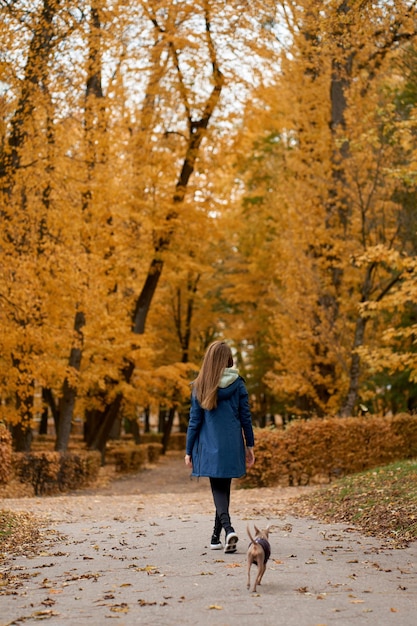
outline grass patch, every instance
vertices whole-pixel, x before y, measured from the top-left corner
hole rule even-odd
[[[336,522],[352,524],[365,534],[389,540],[394,547],[404,547],[417,539],[417,459],[399,462],[345,477],[318,491],[311,495],[302,497],[294,503],[294,513],[300,515],[309,515],[327,522]]]

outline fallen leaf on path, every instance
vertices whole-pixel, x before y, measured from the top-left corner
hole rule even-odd
[[[49,619],[52,617],[55,617],[61,615],[57,612],[52,610],[44,610],[42,611],[35,611],[35,612],[31,614],[31,618],[40,621],[40,620]]]
[[[129,611],[129,606],[125,603],[120,604],[114,605],[110,607],[110,611],[120,613],[128,613]]]
[[[143,599],[139,599],[138,602],[139,605],[142,606],[152,606],[157,604],[156,601],[154,601],[150,602]]]
[[[159,573],[159,572],[156,566],[151,565],[147,565],[143,567],[138,567],[134,566],[137,570],[138,571],[144,571],[148,573],[148,574],[152,573]]]

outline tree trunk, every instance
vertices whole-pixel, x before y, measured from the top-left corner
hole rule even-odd
[[[48,414],[49,416],[48,408],[45,406],[42,411],[41,418],[38,431],[39,435],[47,435],[48,429]]]
[[[356,349],[364,344],[365,331],[368,318],[358,317],[356,323],[354,341],[352,349],[352,356],[350,370],[350,376],[349,387],[346,400],[340,411],[341,417],[348,417],[352,415],[358,397],[361,368],[360,357]],[[376,267],[376,263],[370,263],[367,268],[362,289],[361,303],[369,301],[373,286],[373,277]],[[377,302],[381,301],[384,297],[401,278],[401,272],[393,276],[382,288],[375,300]]]
[[[55,451],[66,452],[68,446],[77,392],[77,388],[75,384],[71,383],[67,375],[63,383],[62,396],[59,403],[59,415],[57,436],[55,448]],[[82,350],[83,336],[82,329],[85,324],[85,317],[83,312],[77,311],[75,318],[74,327],[75,334],[77,338],[78,345],[72,347],[69,359],[68,368],[74,372],[75,377],[80,370],[82,355]]]
[[[350,377],[349,388],[345,402],[340,411],[340,417],[348,417],[353,415],[354,410],[357,400],[359,388],[360,376],[360,357],[357,351],[357,348],[363,345],[367,320],[366,318],[358,317],[356,323],[354,342],[350,370]]]
[[[141,438],[138,420],[134,419],[130,420],[129,419],[130,429],[131,433],[134,439],[135,444],[137,445],[141,443]]]
[[[42,388],[42,396],[43,400],[49,407],[51,411],[52,415],[54,421],[55,433],[58,433],[59,427],[59,413],[51,388]]]
[[[339,189],[345,189],[346,184],[343,161],[347,158],[349,150],[349,144],[345,141],[339,146],[339,131],[344,129],[346,124],[345,115],[347,106],[346,91],[350,82],[352,57],[350,53],[345,50],[345,30],[349,27],[345,25],[344,16],[350,9],[350,1],[343,1],[337,9],[339,23],[333,35],[339,42],[340,58],[332,59],[332,70],[330,86],[330,127],[333,137],[332,175],[333,183],[330,193],[330,199],[326,205],[325,225],[329,232],[328,243],[317,250],[317,256],[325,258],[331,278],[331,286],[318,299],[319,308],[325,311],[324,316],[330,323],[331,334],[336,326],[339,314],[338,293],[342,280],[342,272],[340,262],[331,230],[335,224],[345,226],[348,213],[349,202],[345,193],[341,198]],[[328,356],[328,346],[320,341],[315,346],[318,368],[324,383],[318,383],[315,387],[315,391],[320,401],[320,406],[315,405],[313,410],[319,415],[325,415],[327,405],[331,396],[328,388],[335,385],[337,378],[336,365]],[[333,385],[327,384],[330,379]]]
[[[33,434],[31,425],[33,416],[34,394],[34,384],[32,381],[29,385],[29,389],[25,389],[23,393],[17,392],[16,395],[16,408],[20,414],[20,420],[18,424],[13,425],[12,432],[13,447],[16,452],[29,452],[31,448],[31,444],[33,439]],[[15,367],[19,367],[19,364],[15,364]]]
[[[195,296],[200,278],[199,273],[194,279],[190,273],[187,282],[186,307],[184,321],[182,314],[182,303],[181,290],[178,288],[176,305],[174,308],[174,320],[182,352],[181,363],[188,363],[191,337],[192,321],[193,317]],[[172,400],[173,404],[168,413],[168,417],[164,423],[163,430],[163,455],[167,451],[171,434],[176,411],[180,408],[179,401],[179,392],[175,390]],[[180,420],[180,429],[181,427],[181,418]]]
[[[168,448],[171,433],[177,407],[175,403],[169,410],[166,418],[164,422],[163,436],[162,441],[163,448],[162,450],[162,454],[165,454]]]
[[[106,410],[98,413],[99,422],[100,424],[97,430],[93,435],[92,441],[90,444],[90,449],[94,449],[101,452],[102,463],[104,466],[105,460],[105,447],[114,423],[118,416],[122,403],[123,397],[121,393],[118,393],[113,401],[109,403]]]
[[[150,433],[150,408],[148,405],[144,410],[144,432],[146,433]]]
[[[367,318],[360,317],[357,318],[351,359],[349,387],[345,402],[340,411],[340,417],[347,417],[353,415],[354,408],[356,403],[359,389],[360,375],[360,357],[357,351],[358,348],[363,345]],[[361,302],[365,302],[369,299],[372,287],[375,264],[371,263],[367,266],[362,289]]]
[[[12,431],[13,449],[17,452],[30,452],[33,435],[29,420],[22,420],[21,422],[12,426]]]

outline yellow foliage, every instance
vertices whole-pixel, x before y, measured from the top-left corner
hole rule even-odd
[[[262,93],[260,107],[247,106],[245,135],[240,145],[242,157],[249,152],[242,175],[247,191],[242,207],[236,209],[243,224],[239,232],[239,258],[236,266],[239,279],[226,293],[245,312],[239,334],[255,345],[262,343],[271,363],[263,375],[274,398],[278,399],[288,412],[323,415],[353,410],[369,371],[356,360],[365,353],[365,344],[374,347],[386,322],[380,312],[391,302],[403,307],[400,289],[414,295],[416,280],[408,274],[398,277],[415,257],[415,236],[400,225],[406,217],[401,195],[414,167],[415,118],[400,116],[396,98],[408,79],[398,69],[402,54],[391,27],[394,12],[399,35],[406,40],[411,36],[408,8],[402,1],[391,6],[352,3],[343,8],[339,2],[330,2],[319,12],[307,0],[296,7],[291,3],[283,3],[290,35],[287,54],[282,52],[282,72],[268,90]],[[393,355],[385,367],[404,368],[406,363]],[[267,328],[259,326],[267,320]]]
[[[379,317],[379,300],[404,302],[416,296],[415,280],[406,280],[395,294],[388,287],[397,267],[405,266],[414,253],[397,229],[401,203],[397,196],[404,182],[415,181],[415,117],[398,115],[394,97],[407,80],[399,69],[402,42],[414,37],[415,11],[405,3],[351,3],[346,11],[334,0],[317,10],[316,2],[250,1],[243,12],[239,2],[111,2],[99,0],[78,15],[66,3],[53,2],[46,12],[38,2],[26,7],[23,21],[21,3],[7,3],[0,29],[1,62],[0,129],[0,263],[0,374],[1,418],[29,425],[42,408],[40,388],[51,390],[58,405],[66,384],[76,396],[75,415],[103,409],[122,395],[127,407],[160,402],[173,407],[187,400],[189,381],[209,341],[225,334],[235,344],[236,356],[260,407],[266,394],[297,412],[336,413],[349,390],[358,319]],[[82,312],[86,322],[74,329],[74,320]],[[285,30],[286,48],[278,41]],[[245,184],[247,200],[240,204]]]

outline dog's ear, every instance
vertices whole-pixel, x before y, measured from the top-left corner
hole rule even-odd
[[[256,534],[258,535],[260,532],[260,531],[256,525],[254,525],[254,529]]]
[[[271,527],[272,526],[268,525],[265,530],[266,531],[264,531],[267,536],[268,536],[270,531]]]

